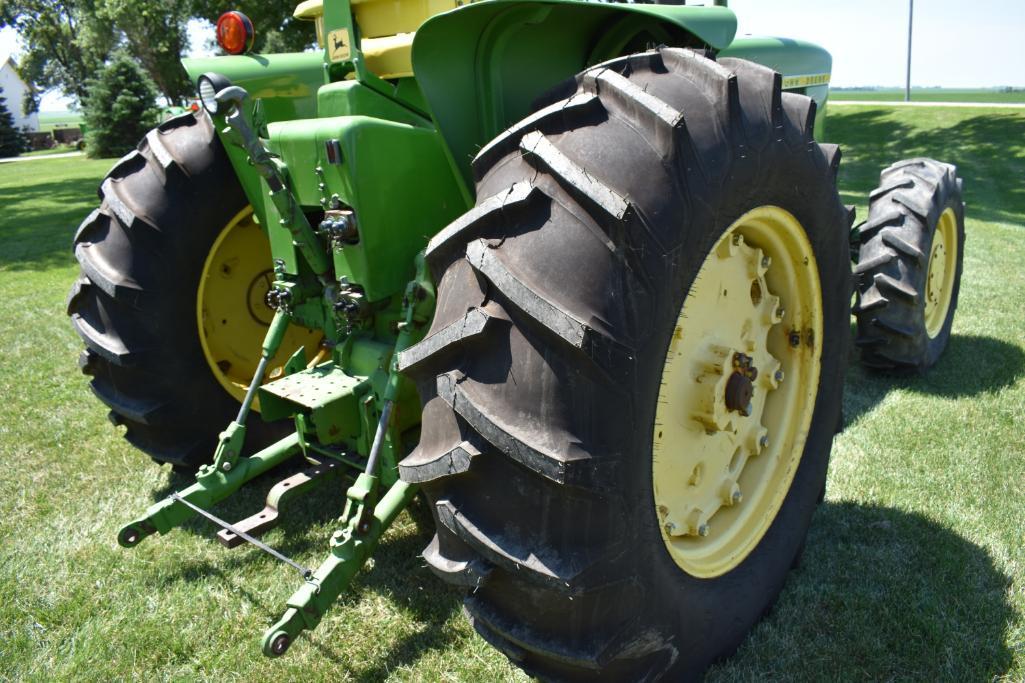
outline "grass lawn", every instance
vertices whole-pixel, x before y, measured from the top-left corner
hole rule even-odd
[[[387,535],[372,565],[315,632],[296,643],[284,659],[272,661],[259,655],[259,637],[299,582],[295,573],[249,547],[227,551],[211,540],[213,526],[200,521],[127,552],[116,545],[119,526],[186,481],[152,465],[120,439],[75,367],[80,344],[64,315],[64,298],[77,270],[69,248],[75,226],[96,203],[95,186],[112,162],[71,158],[0,166],[0,359],[0,459],[6,466],[0,478],[0,612],[0,680],[69,680],[527,680],[473,633],[460,612],[459,596],[429,574],[418,554],[429,538],[407,512]],[[896,380],[869,375],[852,363],[845,400],[847,429],[837,438],[825,502],[816,513],[803,563],[789,578],[779,603],[734,656],[711,671],[710,680],[1013,680],[1025,679],[1025,431],[1025,112],[977,109],[900,109],[845,107],[830,112],[828,136],[846,149],[840,177],[842,195],[864,218],[867,195],[884,165],[903,156],[928,155],[958,163],[965,183],[969,220],[962,297],[949,350],[931,376]],[[321,559],[342,501],[324,491],[267,539],[308,566]],[[261,506],[266,483],[217,508],[228,519],[244,517]]]
[[[966,102],[989,103],[1025,103],[1025,90],[1020,89],[1010,92],[988,89],[915,88],[911,89],[911,100],[923,102]],[[904,88],[886,88],[884,89],[868,89],[834,90],[830,91],[830,99],[835,100],[904,101]]]

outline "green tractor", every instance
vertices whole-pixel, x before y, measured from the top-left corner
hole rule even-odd
[[[155,460],[195,474],[195,483],[157,503],[117,534],[126,549],[200,515],[218,524],[224,545],[254,544],[299,571],[302,582],[262,641],[265,655],[278,657],[324,617],[399,513],[423,493],[437,529],[423,559],[443,580],[466,588],[465,608],[478,633],[531,675],[560,680],[690,678],[733,650],[773,602],[802,550],[814,509],[823,496],[832,439],[839,430],[853,296],[862,362],[885,371],[925,371],[946,346],[957,299],[965,235],[961,183],[953,166],[926,159],[904,160],[884,170],[866,221],[858,226],[836,192],[839,149],[819,142],[832,58],[823,49],[793,40],[735,37],[736,18],[726,6],[537,0],[307,0],[294,15],[314,23],[321,51],[251,56],[253,26],[243,14],[229,11],[217,24],[218,40],[230,56],[185,61],[203,107],[163,122],[112,169],[100,187],[101,205],[84,220],[73,242],[82,273],[69,295],[68,314],[86,346],[79,363],[128,440]],[[345,491],[345,510],[321,567],[308,569],[258,540],[288,504],[319,484]],[[264,510],[233,523],[209,511],[255,478],[287,462]]]

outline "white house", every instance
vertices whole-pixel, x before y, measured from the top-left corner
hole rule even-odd
[[[32,131],[39,130],[38,117],[36,113],[25,115],[23,109],[23,97],[28,87],[18,74],[16,68],[16,62],[8,55],[0,65],[0,87],[2,91],[0,95],[5,101],[7,109],[11,112],[16,128],[27,128]]]

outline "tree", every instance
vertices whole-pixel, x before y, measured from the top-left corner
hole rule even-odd
[[[158,93],[149,78],[126,51],[117,51],[97,78],[89,84],[89,94],[84,103],[87,128],[86,142],[88,155],[92,157],[111,156],[120,156],[130,151],[156,122],[159,112],[154,103]]]
[[[187,24],[189,9],[183,0],[102,0],[101,11],[123,36],[128,49],[139,61],[170,106],[180,104],[194,95],[194,90],[179,60],[188,47]]]
[[[88,95],[88,81],[99,72],[117,39],[113,26],[97,12],[97,0],[0,0],[0,27],[12,26],[16,30],[26,47],[25,53],[20,56],[19,72],[23,79],[42,91],[57,88],[81,101]]]
[[[0,158],[17,156],[25,150],[25,138],[23,134],[15,125],[13,116],[7,107],[2,88],[0,88]]]

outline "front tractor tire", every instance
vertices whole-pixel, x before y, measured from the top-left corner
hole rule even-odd
[[[857,340],[863,364],[873,369],[892,372],[925,372],[937,362],[948,343],[959,294],[965,235],[962,184],[954,166],[926,158],[916,158],[898,162],[881,172],[880,186],[871,193],[868,219],[860,228],[859,260],[855,272],[858,297],[854,309],[857,320]]]
[[[79,361],[94,394],[110,409],[110,421],[125,428],[125,439],[155,460],[189,472],[211,458],[218,434],[238,411],[241,378],[251,375],[269,317],[256,290],[264,285],[272,264],[265,238],[250,218],[247,200],[208,117],[201,112],[173,118],[148,133],[139,146],[113,167],[98,189],[102,204],[85,219],[74,236],[74,250],[81,271],[68,296],[67,312],[85,345]],[[251,415],[249,445],[266,442],[277,429]]]
[[[417,379],[424,407],[421,443],[400,465],[401,477],[424,486],[438,529],[423,557],[437,575],[467,589],[466,609],[478,633],[530,674],[553,680],[679,680],[698,676],[711,662],[732,652],[777,596],[801,549],[824,483],[832,439],[839,425],[849,322],[850,278],[847,216],[835,189],[838,149],[813,141],[814,103],[806,97],[782,92],[779,73],[740,59],[713,60],[693,51],[663,48],[592,67],[544,99],[537,111],[485,146],[474,161],[478,206],[434,237],[426,254],[438,286],[438,308],[427,338],[401,355],[400,366]]]

